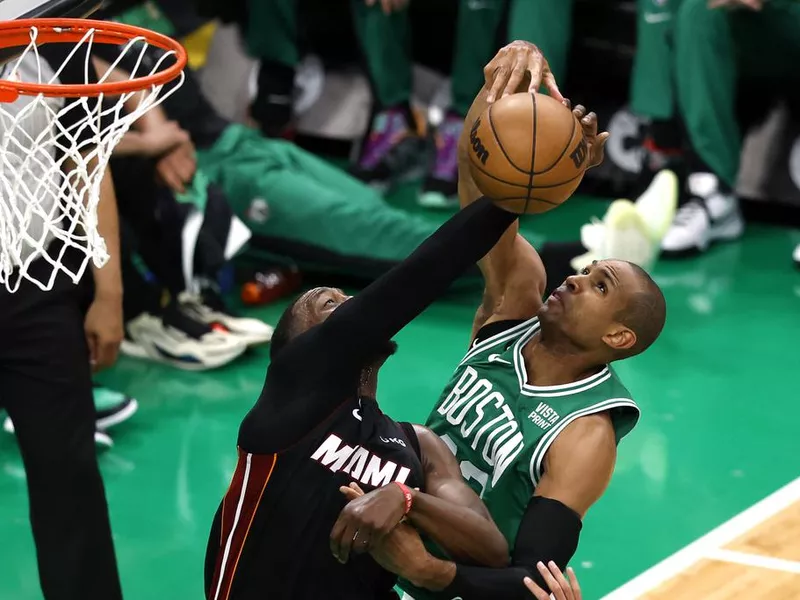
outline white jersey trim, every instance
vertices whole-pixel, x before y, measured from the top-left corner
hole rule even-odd
[[[611,373],[607,365],[598,373],[573,383],[546,386],[535,386],[527,383],[527,371],[522,355],[522,349],[525,345],[539,329],[538,319],[529,330],[516,342],[513,356],[515,369],[518,377],[520,390],[522,394],[535,397],[555,397],[571,395],[588,390],[606,381],[611,378]]]
[[[225,572],[234,535],[237,531],[237,528],[241,514],[243,503],[248,487],[250,468],[253,454],[247,453],[246,466],[243,478],[242,487],[238,501],[233,523],[225,545],[221,564],[219,582],[213,596],[215,600],[219,597],[221,586],[224,578],[223,575]]]
[[[459,364],[459,366],[476,355],[503,342],[507,341],[534,324],[538,322],[538,317],[533,318],[498,333],[484,340],[473,344],[468,350],[466,354]]]
[[[544,457],[547,451],[557,437],[567,426],[578,418],[595,414],[619,407],[630,407],[640,412],[639,408],[633,400],[626,398],[615,398],[603,401],[574,412],[570,414],[553,429],[545,434],[540,440],[533,452],[530,463],[529,470],[532,483],[536,487],[541,477],[541,470]]]

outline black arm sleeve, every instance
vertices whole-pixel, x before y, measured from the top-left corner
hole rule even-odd
[[[512,567],[497,569],[458,565],[454,580],[442,593],[443,597],[451,598],[460,597],[464,600],[530,600],[532,596],[523,583],[523,577],[531,577],[542,589],[549,590],[536,568],[537,563],[554,561],[563,571],[576,551],[582,524],[579,515],[559,501],[542,497],[534,497],[529,504],[520,526],[512,557]]]
[[[491,249],[518,216],[495,206],[484,197],[453,216],[401,263],[334,311],[326,321],[297,337],[278,353],[269,369],[266,383],[258,402],[248,415],[240,430],[239,443],[254,441],[264,451],[279,451],[283,445],[299,439],[333,412],[348,396],[355,393],[359,374],[394,335],[448,289],[457,278]],[[270,438],[269,449],[263,445]]]

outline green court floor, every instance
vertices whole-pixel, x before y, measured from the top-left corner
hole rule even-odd
[[[589,600],[596,599],[800,474],[800,396],[794,376],[800,364],[800,273],[791,268],[791,250],[800,239],[798,232],[752,225],[743,242],[719,247],[700,259],[659,264],[654,272],[668,298],[669,317],[662,339],[647,353],[617,368],[643,409],[641,424],[621,444],[617,470],[610,488],[586,519],[580,548],[573,562]],[[135,418],[113,431],[116,446],[101,456],[123,585],[128,600],[187,600],[201,598],[203,558],[210,521],[234,468],[237,426],[260,392],[269,353],[265,347],[220,370],[206,373],[186,373],[126,358],[101,380],[138,398],[141,408]],[[477,294],[465,293],[442,299],[399,335],[400,352],[384,367],[379,397],[385,411],[398,418],[422,421],[464,351]],[[14,600],[40,599],[27,513],[24,475],[13,438],[0,433],[0,598]],[[602,215],[604,203],[577,200],[528,224],[538,240],[575,238],[578,226],[591,214]],[[251,312],[274,323],[283,308],[280,304]]]

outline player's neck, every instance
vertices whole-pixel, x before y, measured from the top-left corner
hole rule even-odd
[[[364,369],[361,373],[358,392],[359,397],[364,397],[377,399],[377,387],[379,367],[373,366]]]
[[[586,378],[598,372],[604,365],[594,357],[577,348],[566,339],[542,339],[540,334],[536,334],[522,349],[522,354],[526,367],[528,384],[538,386],[564,385]]]

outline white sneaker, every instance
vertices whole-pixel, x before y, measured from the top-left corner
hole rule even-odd
[[[130,356],[145,358],[186,370],[199,371],[220,367],[232,361],[245,352],[247,346],[241,339],[229,334],[212,330],[204,325],[192,322],[189,317],[170,318],[168,325],[160,318],[147,313],[143,313],[127,323],[126,328],[128,335],[121,346],[121,351]]]
[[[798,244],[795,248],[793,254],[793,260],[796,266],[800,267],[800,244]]]
[[[662,170],[655,176],[645,192],[637,200],[635,204],[625,199],[617,200],[610,205],[602,221],[595,221],[581,227],[581,242],[589,251],[585,254],[571,260],[571,266],[578,270],[595,260],[614,258],[629,261],[646,269],[650,268],[658,257],[661,241],[668,229],[675,215],[678,198],[678,179],[674,172],[667,170]]]
[[[213,329],[226,331],[239,338],[248,346],[252,346],[270,342],[274,331],[273,327],[257,319],[234,316],[227,311],[221,301],[217,302],[205,299],[198,294],[184,292],[179,295],[179,302],[183,311],[189,316],[198,321],[207,325]]]
[[[738,199],[732,193],[725,193],[720,189],[717,177],[709,173],[694,173],[688,177],[687,186],[692,199],[680,208],[662,243],[662,254],[677,256],[705,251],[714,241],[739,239],[744,230],[744,222],[739,209]]]

